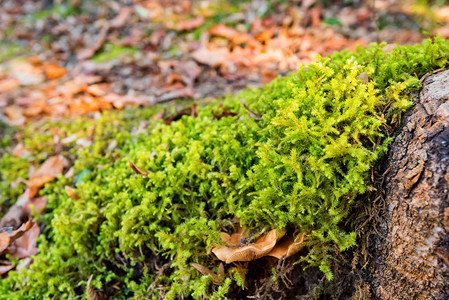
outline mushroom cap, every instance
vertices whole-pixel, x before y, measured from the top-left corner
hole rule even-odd
[[[273,229],[267,234],[263,236],[259,236],[254,243],[240,247],[237,247],[235,241],[235,237],[227,235],[226,236],[222,235],[222,240],[229,242],[235,245],[230,247],[228,246],[221,246],[213,248],[212,251],[220,260],[224,261],[229,264],[229,263],[237,261],[249,261],[257,259],[267,255],[273,248],[276,244],[277,241],[285,235],[285,231],[278,233],[278,229]],[[240,233],[238,236],[241,237]]]
[[[299,237],[298,236],[293,234],[289,234],[282,238],[275,246],[267,255],[267,256],[271,256],[280,259],[283,257],[287,258],[295,254],[301,250],[304,246],[303,243],[305,236],[303,232]]]

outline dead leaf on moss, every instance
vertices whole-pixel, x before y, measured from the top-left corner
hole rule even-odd
[[[80,198],[79,197],[75,191],[69,186],[65,186],[65,190],[70,199],[76,200]]]
[[[20,226],[17,230],[12,230],[12,228],[10,227],[5,227],[0,229],[0,255],[5,253],[5,252],[12,243],[23,235],[29,230],[30,230],[34,223],[32,220],[30,220]]]
[[[0,275],[6,274],[7,273],[15,267],[12,265],[0,265]]]
[[[295,254],[304,248],[303,244],[305,236],[304,233],[298,237],[293,234],[288,234],[283,237],[267,255],[267,256],[271,256],[280,259],[284,257],[287,258]]]
[[[36,241],[40,233],[39,225],[38,227],[35,223],[31,228],[15,241],[14,245],[16,250],[11,251],[11,255],[15,257],[20,259],[28,257],[37,253]]]
[[[139,168],[130,160],[129,159],[129,164],[131,168],[136,174],[140,174],[145,177],[148,176],[148,172],[145,171]]]
[[[24,206],[37,194],[38,190],[38,188],[29,188],[27,187],[24,193],[17,199],[16,204],[18,206]]]
[[[210,275],[212,278],[212,282],[217,285],[221,285],[224,279],[224,267],[222,263],[220,263],[217,274],[216,274],[208,268],[200,264],[194,263],[192,263],[192,266],[196,269],[202,274],[206,276]]]
[[[259,236],[253,243],[239,247],[234,242],[236,237],[231,235],[223,234],[221,238],[223,241],[230,242],[231,246],[221,246],[213,248],[212,251],[219,259],[228,263],[242,261],[251,261],[262,257],[267,255],[275,246],[277,241],[285,235],[285,231],[278,232],[276,228],[267,233],[269,234]]]
[[[62,174],[63,168],[66,163],[66,159],[61,156],[52,156],[45,161],[31,176],[27,183],[28,188],[39,188],[56,178],[60,174]]]
[[[91,300],[103,300],[104,298],[103,294],[101,292],[97,291],[89,286],[93,277],[93,273],[89,278],[87,282],[86,290],[89,298]]]
[[[9,210],[1,219],[0,222],[0,228],[9,227],[13,229],[17,229],[28,220],[28,216],[24,208],[20,206],[14,205]]]
[[[41,214],[44,210],[47,202],[47,198],[45,197],[36,197],[38,198],[31,199],[25,204],[24,208],[29,215],[33,214],[32,213],[31,205],[32,206],[34,207],[34,211],[38,214]]]

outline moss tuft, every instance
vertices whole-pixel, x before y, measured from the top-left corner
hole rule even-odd
[[[84,293],[87,279],[93,274],[91,287],[105,291],[112,298],[166,297],[170,299],[189,296],[218,299],[226,296],[233,285],[244,285],[244,274],[231,266],[225,266],[226,278],[221,286],[214,285],[210,277],[201,275],[191,264],[196,262],[215,271],[219,263],[210,250],[221,243],[218,233],[238,216],[247,229],[257,232],[261,230],[291,228],[310,233],[306,239],[309,254],[300,260],[306,266],[318,266],[330,280],[332,276],[330,264],[335,251],[345,251],[355,245],[355,233],[343,228],[354,203],[371,187],[370,170],[387,149],[402,112],[412,105],[407,96],[410,90],[419,87],[419,77],[428,72],[448,65],[449,42],[437,38],[412,47],[397,47],[391,52],[382,52],[383,44],[358,49],[356,53],[342,51],[304,67],[284,78],[279,78],[262,89],[250,90],[198,108],[198,116],[185,116],[169,125],[155,119],[140,133],[133,132],[137,117],[127,113],[106,113],[94,122],[82,122],[80,135],[94,123],[93,137],[94,143],[78,152],[74,167],[76,176],[68,179],[61,176],[41,192],[49,198],[48,211],[44,219],[46,233],[39,238],[39,253],[28,271],[13,272],[0,283],[1,294],[26,298],[59,297],[63,298],[88,297]],[[229,111],[237,114],[217,120],[212,111],[218,111],[219,101]],[[24,140],[29,148],[38,149],[42,145],[29,131]],[[64,191],[65,184],[71,186],[80,197],[76,200],[69,198]],[[148,173],[147,177],[135,174],[129,166],[129,160]],[[61,128],[67,134],[74,134],[79,126],[74,123]],[[114,138],[117,146],[113,151],[107,148]],[[154,109],[138,112],[147,116],[155,113]],[[75,153],[68,149],[66,155],[74,157]]]

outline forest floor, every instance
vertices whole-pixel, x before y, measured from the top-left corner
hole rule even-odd
[[[21,144],[21,130],[32,123],[35,130],[45,131],[54,136],[54,148],[65,142],[57,137],[57,132],[38,125],[47,120],[58,120],[85,115],[95,118],[101,110],[120,110],[130,106],[149,106],[181,99],[199,100],[218,97],[227,93],[234,93],[248,86],[255,87],[268,83],[278,76],[296,70],[301,63],[308,64],[318,55],[323,56],[342,49],[354,50],[358,46],[385,41],[390,48],[395,44],[414,44],[439,34],[449,39],[449,6],[438,6],[438,0],[432,5],[415,1],[322,1],[314,0],[292,1],[270,1],[266,0],[238,1],[211,0],[207,1],[172,0],[126,1],[59,1],[3,0],[0,9],[0,156],[7,151],[20,158],[28,153]],[[68,161],[33,167],[50,173],[62,167],[69,169]],[[89,142],[88,138],[80,138],[77,143],[80,147]],[[0,274],[6,275],[9,269],[0,267]],[[12,139],[16,145],[13,149],[6,146]],[[8,178],[17,183],[26,178]],[[9,208],[5,206],[0,209],[2,216]],[[32,236],[28,242],[35,243],[36,236]]]

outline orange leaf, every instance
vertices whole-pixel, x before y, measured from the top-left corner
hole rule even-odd
[[[55,64],[49,64],[45,66],[44,71],[47,78],[51,79],[55,79],[59,78],[63,76],[67,73],[67,71],[66,69]]]
[[[201,16],[197,17],[192,19],[179,22],[176,26],[176,29],[179,31],[187,31],[192,30],[201,26],[204,22],[204,18]]]
[[[19,86],[20,82],[17,78],[9,78],[1,80],[0,81],[0,92],[5,92],[10,90]]]
[[[35,171],[27,182],[28,188],[40,188],[45,184],[53,180],[57,175],[62,174],[64,166],[66,162],[65,158],[61,156],[52,156],[45,161],[39,168],[39,169]]]
[[[44,176],[34,177],[27,181],[27,186],[30,188],[39,188],[46,184],[47,183],[52,181],[55,177],[56,176],[48,175],[42,175]]]
[[[70,198],[74,200],[79,199],[79,197],[75,191],[69,186],[65,186],[65,190],[67,194],[69,197]]]

